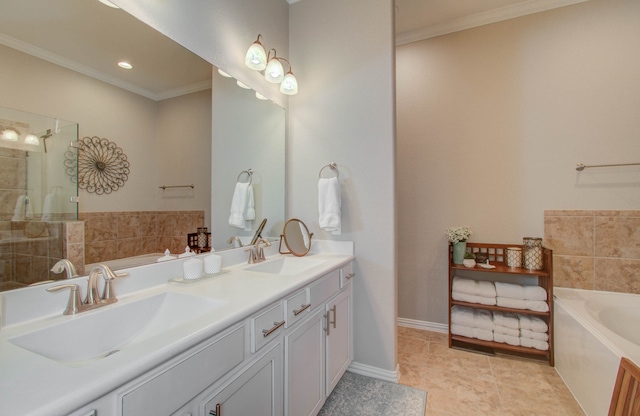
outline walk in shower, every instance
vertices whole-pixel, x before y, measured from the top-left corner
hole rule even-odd
[[[64,234],[64,223],[77,220],[77,149],[71,145],[78,141],[78,124],[56,118],[0,107],[0,290],[15,289],[52,278],[49,270],[57,260],[65,257]]]

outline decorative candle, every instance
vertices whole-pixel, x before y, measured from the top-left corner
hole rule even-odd
[[[203,272],[203,261],[196,258],[192,258],[187,260],[183,264],[183,269],[184,279],[189,280],[197,279],[201,277]]]
[[[509,267],[522,267],[522,249],[519,247],[506,247],[506,252],[505,265]]]
[[[204,270],[206,274],[212,274],[219,273],[221,270],[222,260],[221,256],[214,254],[204,257]]]
[[[530,270],[539,270],[543,269],[543,257],[542,238],[525,237],[523,240],[523,267]]]

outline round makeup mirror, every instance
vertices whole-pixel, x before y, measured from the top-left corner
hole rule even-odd
[[[304,256],[310,251],[311,245],[311,239],[314,233],[310,233],[305,223],[298,219],[293,218],[288,220],[284,225],[283,234],[281,235],[279,251],[282,254],[292,254],[296,256]],[[288,251],[282,251],[282,245],[283,241]]]

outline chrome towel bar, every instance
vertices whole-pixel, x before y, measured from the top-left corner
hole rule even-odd
[[[640,163],[636,163],[616,164],[596,165],[585,165],[580,163],[576,166],[576,170],[578,171],[582,171],[586,168],[590,168],[609,167],[629,166],[633,166],[640,165]]]

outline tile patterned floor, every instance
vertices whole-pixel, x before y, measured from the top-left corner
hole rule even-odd
[[[425,416],[584,416],[583,412],[553,367],[543,362],[504,355],[491,356],[448,348],[447,334],[414,329],[403,327],[398,327],[398,359],[400,367],[400,383],[428,391]]]

